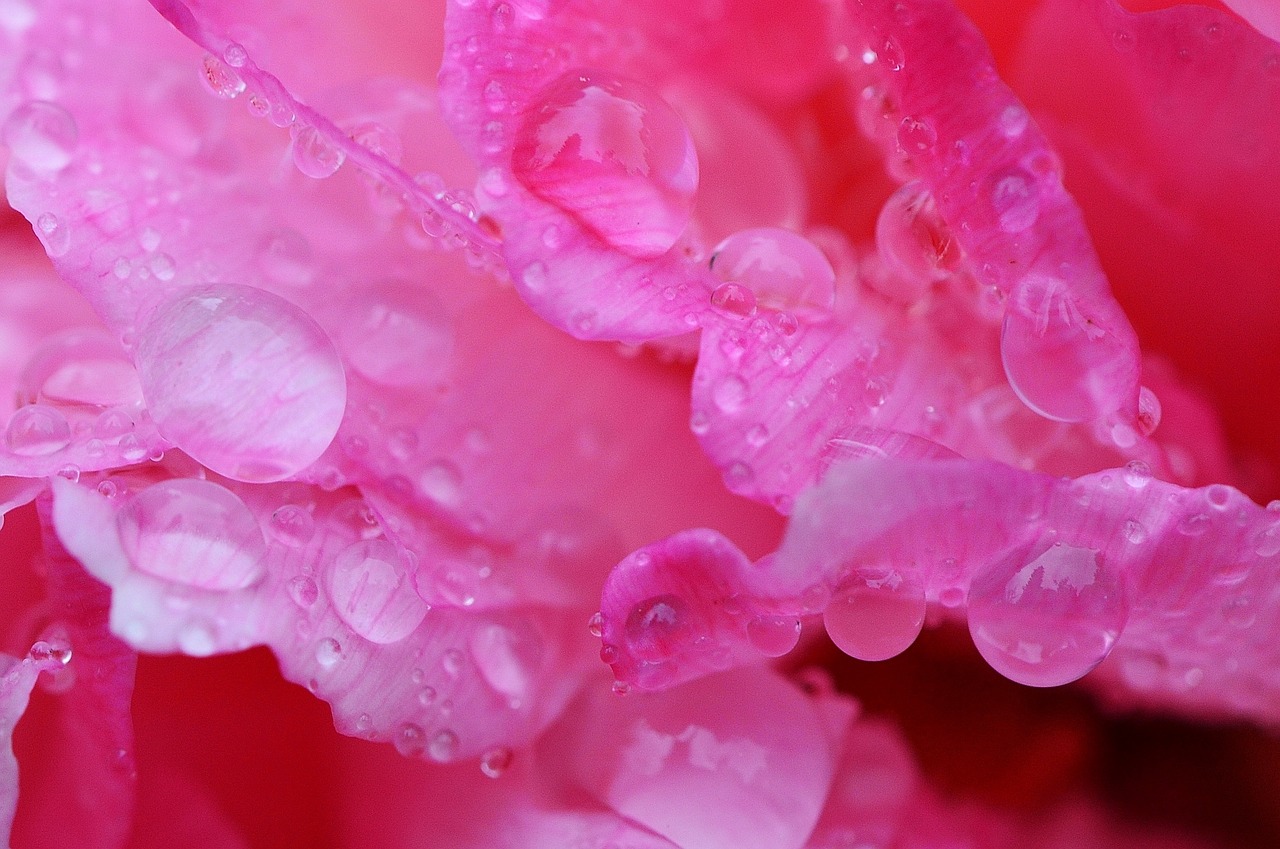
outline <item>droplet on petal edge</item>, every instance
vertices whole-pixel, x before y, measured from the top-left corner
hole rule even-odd
[[[835,275],[830,263],[818,247],[798,233],[778,228],[753,228],[730,235],[714,249],[710,265],[712,273],[728,285],[735,284],[750,291],[752,299],[725,291],[721,299],[727,304],[753,300],[763,306],[779,310],[811,309],[829,312],[835,301]],[[723,291],[724,285],[713,292],[713,305],[717,293]],[[740,307],[733,312],[745,313],[745,307]]]
[[[668,103],[642,83],[594,70],[568,72],[546,88],[531,105],[517,133],[512,156],[512,173],[530,192],[563,210],[614,248],[636,257],[649,258],[665,254],[683,233],[691,217],[698,183],[697,155],[687,127]]]

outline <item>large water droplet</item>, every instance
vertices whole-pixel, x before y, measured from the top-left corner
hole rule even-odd
[[[270,293],[245,286],[223,284],[183,293],[157,310],[141,332],[136,357],[143,394],[160,433],[201,463],[230,478],[256,482],[276,481],[299,472],[319,458],[335,436],[346,406],[346,380],[337,351],[322,329],[298,307]]]
[[[16,108],[4,123],[2,137],[13,159],[37,171],[56,172],[66,167],[73,157],[78,141],[78,129],[74,120],[61,106],[45,101],[30,101]]]
[[[641,661],[666,661],[692,641],[700,630],[694,621],[693,614],[687,603],[675,595],[668,594],[649,599],[637,605],[628,616],[625,626],[625,634],[632,656]]]
[[[497,625],[489,625],[479,629],[472,638],[470,645],[472,657],[478,670],[486,682],[497,692],[505,696],[513,707],[523,704],[533,683],[533,676],[542,664],[543,644],[533,632],[521,632]]]
[[[910,647],[922,630],[926,611],[926,601],[922,586],[915,577],[888,568],[857,571],[834,593],[823,614],[823,622],[829,636],[841,651],[860,660],[879,661],[894,657]]]
[[[253,585],[265,574],[265,541],[256,519],[241,499],[229,490],[213,482],[193,479],[173,479],[149,486],[130,499],[116,515],[117,529],[122,546],[134,567],[149,574],[178,583],[210,590],[235,590]]]
[[[1130,376],[1127,366],[1130,360],[1122,343],[1083,313],[1063,281],[1038,274],[1030,274],[1015,287],[1007,302],[1001,338],[1002,362],[1011,387],[1028,407],[1046,418],[1066,422],[1091,421],[1118,405],[1111,400]]]
[[[759,652],[767,657],[779,657],[788,653],[797,646],[801,633],[801,625],[800,620],[792,616],[757,616],[749,621],[746,627],[748,639]]]
[[[6,445],[11,452],[24,456],[42,456],[55,453],[66,447],[71,441],[71,429],[66,419],[56,408],[40,405],[30,405],[18,409],[9,420],[5,434]]]
[[[1010,679],[1030,686],[1047,687],[1069,683],[1088,673],[1106,657],[1126,624],[1128,607],[1120,571],[1095,550],[1057,542],[990,563],[974,573],[968,597],[969,629],[978,650],[991,666]]]
[[[516,134],[511,171],[531,192],[561,208],[617,249],[639,257],[659,256],[671,248],[689,223],[698,183],[698,163],[694,146],[685,123],[658,94],[639,82],[596,71],[566,73],[541,93]]]
[[[357,633],[374,643],[387,644],[398,642],[413,632],[424,619],[430,607],[419,597],[404,559],[391,543],[382,538],[356,542],[339,553],[327,574],[327,588],[337,613]]]
[[[921,183],[913,182],[900,187],[881,208],[876,227],[876,245],[887,267],[895,275],[893,280],[877,285],[878,289],[892,287],[884,293],[911,303],[917,300],[932,282],[943,279],[959,265],[961,252],[937,210],[933,197]]]
[[[313,126],[299,124],[294,127],[292,148],[294,163],[300,172],[309,177],[317,179],[324,179],[334,174],[345,161],[346,153]]]
[[[806,308],[824,311],[832,309],[835,297],[835,277],[833,269],[823,253],[810,241],[797,233],[779,228],[752,228],[730,235],[714,249],[710,270],[721,280],[737,283],[750,289],[759,304],[775,309],[786,310]]]

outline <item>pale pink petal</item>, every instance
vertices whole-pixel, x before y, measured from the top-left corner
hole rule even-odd
[[[1280,7],[1269,0],[1223,0],[1226,5],[1246,20],[1261,33],[1276,41],[1280,41]]]
[[[7,843],[18,802],[19,778],[19,766],[13,751],[13,734],[15,726],[26,710],[32,689],[41,670],[43,662],[27,658],[20,660],[7,655],[0,655],[0,667],[4,667],[0,679],[0,788],[0,829],[4,834]]]

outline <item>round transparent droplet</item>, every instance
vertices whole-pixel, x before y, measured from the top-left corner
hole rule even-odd
[[[291,579],[288,586],[290,597],[300,607],[305,609],[312,607],[319,599],[319,589],[315,579],[305,575],[300,575]]]
[[[723,377],[715,385],[712,392],[714,404],[722,412],[728,414],[737,413],[742,409],[748,398],[749,388],[745,380],[739,376],[730,374]]]
[[[345,161],[346,153],[331,141],[315,127],[310,125],[298,125],[293,133],[292,149],[294,162],[299,171],[306,176],[317,179],[324,179],[334,174]]]
[[[57,409],[44,405],[30,405],[19,408],[11,417],[5,430],[5,442],[9,451],[15,454],[29,457],[50,455],[62,450],[70,444],[72,436],[68,421]]]
[[[50,258],[56,258],[64,255],[70,250],[71,238],[70,227],[52,213],[43,213],[37,217],[35,231]]]
[[[329,668],[335,665],[342,658],[342,648],[340,644],[336,639],[330,637],[320,640],[316,647],[316,658],[317,662],[321,667]]]
[[[290,547],[303,547],[314,537],[315,522],[310,512],[302,506],[289,504],[281,506],[273,512],[270,527],[273,536]]]
[[[1127,623],[1128,605],[1120,569],[1095,550],[1057,542],[1036,547],[988,564],[974,573],[968,597],[969,629],[978,650],[994,669],[1013,681],[1036,687],[1058,686],[1081,678],[1106,658]]]
[[[624,631],[630,653],[639,661],[664,661],[671,657],[691,643],[701,633],[689,605],[677,596],[667,594],[648,599],[634,607],[626,620]]]
[[[712,293],[711,298],[712,306],[727,314],[742,318],[750,317],[757,312],[757,301],[754,293],[747,287],[734,282],[721,283]]]
[[[245,90],[246,86],[245,82],[235,70],[211,54],[205,54],[201,66],[201,80],[209,91],[216,96],[223,99],[233,99]]]
[[[1094,420],[1117,408],[1131,378],[1131,353],[1121,341],[1091,320],[1072,295],[1065,282],[1039,274],[1030,274],[1016,286],[1007,301],[1001,339],[1002,362],[1011,387],[1027,406],[1044,417],[1058,421],[1073,422]]]
[[[509,768],[513,759],[513,751],[506,747],[499,747],[485,751],[481,756],[480,765],[483,774],[487,777],[495,779],[501,777]]]
[[[801,623],[797,618],[781,616],[756,616],[748,622],[746,628],[748,638],[754,648],[766,657],[779,657],[788,653],[797,645],[801,632]]]
[[[430,608],[419,596],[404,558],[391,543],[382,538],[357,542],[340,552],[327,572],[327,590],[336,612],[351,629],[372,643],[386,644],[398,642],[416,630]]]
[[[457,758],[460,745],[459,737],[452,731],[445,728],[433,736],[427,748],[427,752],[432,760],[443,763],[451,762]]]
[[[668,251],[682,234],[691,218],[698,182],[698,157],[688,130],[679,115],[658,94],[640,82],[598,71],[575,71],[564,74],[535,98],[515,136],[511,167],[516,178],[533,193],[560,208],[613,247],[637,257],[655,257]]]
[[[414,758],[419,757],[426,751],[427,745],[426,732],[419,726],[412,723],[405,723],[398,728],[393,740],[393,744],[397,752],[404,757]]]
[[[890,296],[909,303],[919,299],[933,282],[944,279],[959,266],[961,251],[941,217],[932,196],[922,184],[914,181],[901,187],[887,200],[878,217],[876,228],[876,244],[891,279],[874,281],[877,289]]]
[[[923,588],[915,577],[893,569],[873,569],[856,571],[834,592],[823,613],[823,623],[832,642],[849,656],[866,661],[880,661],[895,657],[911,646],[922,630],[926,611],[926,602]]]
[[[66,167],[74,156],[78,142],[78,127],[69,113],[58,104],[37,100],[25,103],[15,109],[6,120],[0,133],[13,159],[38,172],[56,172]]]
[[[160,433],[205,466],[233,479],[257,482],[275,481],[295,474],[317,460],[334,438],[346,407],[346,378],[336,348],[316,322],[290,302],[264,291],[245,286],[225,284],[185,291],[156,310],[139,335],[136,359],[143,394]]]
[[[1014,168],[989,177],[989,201],[999,229],[1007,233],[1018,233],[1028,229],[1037,221],[1040,211],[1040,189],[1035,177],[1022,168]]]
[[[835,303],[835,275],[830,263],[818,247],[798,233],[780,228],[764,227],[740,231],[726,238],[714,249],[711,264],[712,273],[722,281],[736,283],[750,290],[760,305],[779,310],[809,309],[828,312]]]
[[[252,586],[264,576],[266,545],[257,520],[240,498],[229,490],[210,481],[191,479],[172,479],[151,485],[133,496],[117,513],[116,524],[122,547],[134,567],[153,576],[177,583],[209,590],[229,591]]]

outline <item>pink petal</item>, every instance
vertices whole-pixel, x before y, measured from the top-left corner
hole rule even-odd
[[[12,739],[14,728],[26,709],[32,689],[41,670],[41,663],[30,659],[18,659],[5,655],[0,658],[5,670],[0,678],[0,734],[3,738],[3,746],[0,750],[0,828],[8,838],[18,802],[18,763],[13,752]]]

